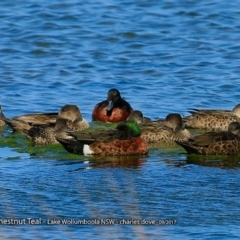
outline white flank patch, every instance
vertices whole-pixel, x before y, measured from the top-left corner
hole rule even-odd
[[[92,152],[94,151],[90,150],[89,145],[84,144],[83,149],[83,154],[86,155],[90,155],[94,153]]]

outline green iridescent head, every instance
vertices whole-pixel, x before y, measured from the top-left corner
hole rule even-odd
[[[125,121],[118,124],[116,128],[121,131],[127,132],[130,135],[128,136],[136,137],[141,135],[141,130],[139,125],[136,121],[130,120],[126,121]]]

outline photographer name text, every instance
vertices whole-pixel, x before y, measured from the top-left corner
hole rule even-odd
[[[103,219],[57,219],[59,218],[53,219],[31,218],[27,218],[17,219],[11,218],[1,219],[0,217],[0,225],[116,225],[114,224],[123,225],[175,225],[177,222],[177,220],[171,219],[160,220],[138,219],[113,219],[109,218]]]

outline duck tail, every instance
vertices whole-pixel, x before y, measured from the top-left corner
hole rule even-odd
[[[187,153],[191,154],[192,153],[198,153],[198,152],[194,147],[194,146],[189,145],[189,143],[185,141],[186,142],[174,141],[188,152]]]
[[[57,141],[63,146],[65,150],[71,153],[83,155],[83,144],[78,141],[77,140],[73,138],[71,139],[67,139],[61,138],[56,136]]]

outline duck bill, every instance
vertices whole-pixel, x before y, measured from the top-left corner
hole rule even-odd
[[[112,101],[109,101],[107,108],[107,111],[111,111],[113,109],[114,105]]]

